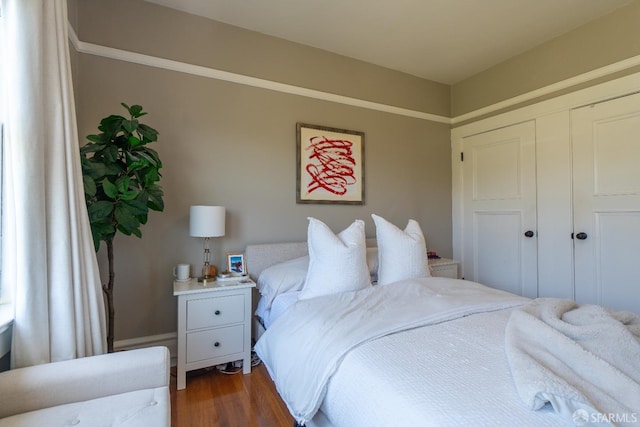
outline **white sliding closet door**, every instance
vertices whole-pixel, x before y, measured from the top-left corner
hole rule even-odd
[[[577,109],[572,111],[574,225],[575,281],[575,296],[578,303],[595,303],[614,308],[640,312],[640,93]]]
[[[532,297],[537,297],[536,195],[535,122],[531,121],[464,138],[463,184],[464,224],[464,266],[465,278],[517,294]]]

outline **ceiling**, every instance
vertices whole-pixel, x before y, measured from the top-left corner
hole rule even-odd
[[[608,13],[635,0],[349,0],[146,0],[148,1],[229,24],[325,50],[446,84],[453,84]]]

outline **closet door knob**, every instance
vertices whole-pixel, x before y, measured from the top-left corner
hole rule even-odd
[[[527,231],[523,234],[528,238],[530,238],[534,236],[534,232],[530,230]]]
[[[588,236],[587,233],[581,232],[576,234],[576,238],[579,240],[583,240],[587,239]]]

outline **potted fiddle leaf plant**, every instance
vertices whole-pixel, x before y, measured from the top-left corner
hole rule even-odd
[[[96,252],[103,240],[106,244],[109,270],[108,283],[102,285],[106,301],[107,317],[107,344],[109,352],[113,352],[115,314],[113,296],[115,277],[114,271],[113,242],[117,233],[142,237],[140,227],[147,222],[149,210],[162,211],[164,207],[162,187],[158,183],[161,177],[160,171],[162,164],[157,152],[148,145],[158,140],[158,130],[139,122],[139,118],[147,114],[140,105],[129,105],[122,103],[129,116],[111,115],[102,119],[98,127],[99,133],[86,136],[89,142],[80,148],[85,197]]]

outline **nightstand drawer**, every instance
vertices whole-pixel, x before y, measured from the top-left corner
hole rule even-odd
[[[457,279],[458,277],[457,264],[452,264],[450,265],[433,267],[431,270],[433,276],[437,277],[441,277]]]
[[[432,276],[437,277],[441,277],[457,279],[459,278],[459,261],[443,258],[438,259],[429,259],[429,266]]]
[[[187,363],[191,363],[224,356],[231,354],[240,353],[244,351],[244,325],[231,326],[187,334],[186,344],[187,348]]]
[[[192,330],[243,322],[245,317],[244,308],[244,295],[230,295],[232,296],[217,297],[192,300],[187,302],[187,315],[186,330]]]

